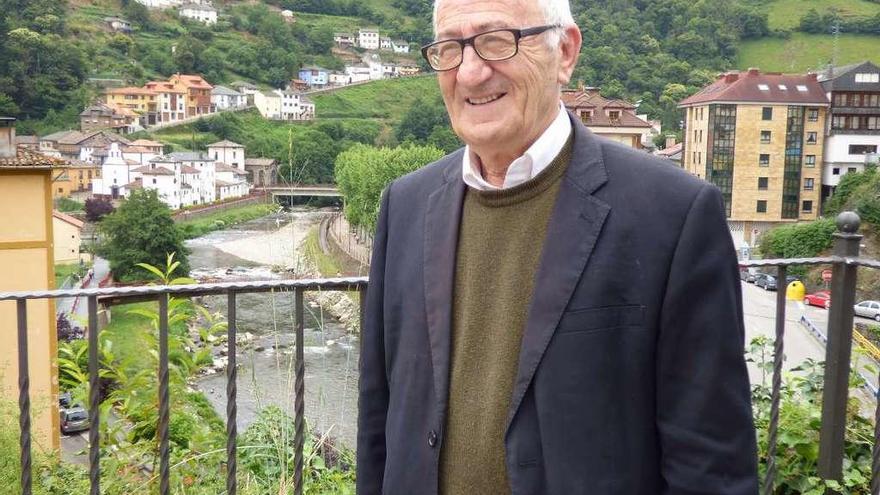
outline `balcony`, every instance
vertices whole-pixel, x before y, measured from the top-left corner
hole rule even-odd
[[[159,411],[157,428],[159,493],[170,494],[169,420],[171,403],[169,391],[169,298],[194,297],[210,295],[226,296],[227,302],[228,365],[226,369],[226,461],[224,470],[228,495],[237,494],[237,414],[236,325],[237,297],[243,294],[260,293],[292,293],[294,304],[294,401],[295,447],[293,491],[298,495],[303,492],[304,412],[305,368],[303,354],[304,312],[304,295],[306,291],[357,291],[360,295],[362,319],[368,280],[362,277],[352,278],[219,283],[191,285],[169,285],[100,289],[62,290],[0,293],[0,301],[14,301],[17,309],[19,408],[21,432],[19,445],[22,469],[20,479],[21,492],[26,495],[32,494],[31,401],[29,388],[27,307],[30,300],[86,297],[88,308],[88,329],[98,329],[98,304],[107,305],[145,301],[158,301],[158,396]],[[821,435],[817,445],[809,446],[818,450],[817,463],[820,476],[827,480],[841,480],[843,475],[844,445],[851,369],[857,358],[852,355],[855,294],[858,269],[880,269],[880,261],[860,257],[859,217],[847,211],[838,217],[833,253],[828,257],[750,261],[741,263],[743,267],[776,268],[777,280],[785,281],[789,267],[824,265],[832,267],[831,300],[827,331],[811,326],[809,330],[825,340],[825,367],[822,385]],[[780,416],[786,312],[786,293],[781,286],[776,295],[775,335],[772,357],[772,385],[769,391],[770,413],[766,432],[768,443],[762,494],[773,494],[777,476],[777,450],[780,437]],[[99,384],[100,376],[97,331],[88,331],[88,367],[90,424],[88,454],[91,494],[99,495],[101,474]],[[880,428],[874,425],[871,493],[877,493],[880,488],[880,441]],[[878,419],[880,414],[874,386],[872,406]]]

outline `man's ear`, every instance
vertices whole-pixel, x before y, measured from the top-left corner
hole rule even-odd
[[[576,25],[572,24],[564,27],[565,33],[565,39],[560,41],[559,45],[560,53],[560,59],[559,72],[557,76],[558,82],[563,87],[567,86],[578,59],[582,42],[582,37],[579,29]]]

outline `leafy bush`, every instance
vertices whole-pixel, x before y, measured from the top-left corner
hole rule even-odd
[[[86,219],[90,222],[99,222],[102,218],[116,210],[109,199],[101,198],[90,198],[85,201],[84,209],[85,207]]]
[[[442,157],[444,152],[432,146],[404,146],[396,148],[377,148],[358,144],[340,154],[336,161],[336,181],[345,201],[345,215],[352,224],[375,230],[382,192],[391,181]]]
[[[853,202],[866,193],[870,194],[870,189],[876,189],[877,177],[877,167],[868,167],[864,172],[856,173],[846,173],[840,180],[833,194],[824,205],[824,213],[829,216],[836,215],[843,211],[854,207]]]
[[[823,388],[824,363],[808,359],[790,371],[797,373],[784,377],[781,391],[776,458],[777,473],[774,494],[786,494],[824,495],[826,487],[842,493],[861,494],[869,493],[872,460],[873,426],[871,421],[859,414],[859,399],[850,394],[850,403],[847,409],[843,482],[823,481],[817,471],[819,441],[821,422],[821,403]],[[747,361],[754,363],[761,372],[762,380],[752,386],[752,401],[759,448],[759,467],[761,478],[765,476],[767,467],[771,397],[770,381],[773,367],[773,340],[762,335],[752,340],[747,353]],[[863,385],[863,379],[853,370],[850,379],[850,388],[857,388]]]
[[[75,339],[80,339],[84,337],[84,330],[78,326],[72,325],[68,317],[63,313],[59,313],[56,320],[57,338],[59,342],[68,342]]]
[[[836,229],[835,221],[831,219],[822,219],[811,222],[788,225],[777,227],[763,234],[760,241],[760,251],[766,258],[789,258],[812,257],[831,247],[832,241],[832,235]]]
[[[78,212],[83,211],[84,206],[83,203],[74,200],[69,198],[59,198],[56,202],[56,209],[61,212]]]

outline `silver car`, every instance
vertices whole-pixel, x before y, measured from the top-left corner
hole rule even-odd
[[[87,411],[79,405],[60,411],[60,424],[62,433],[68,434],[89,429],[89,416]]]
[[[871,300],[867,300],[859,303],[854,306],[854,313],[858,316],[874,319],[880,323],[880,302]]]

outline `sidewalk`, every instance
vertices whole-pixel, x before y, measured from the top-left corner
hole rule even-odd
[[[328,230],[329,236],[338,247],[352,258],[364,265],[369,267],[372,251],[372,235],[360,228],[352,227],[342,213],[339,213],[334,215],[328,226]]]

